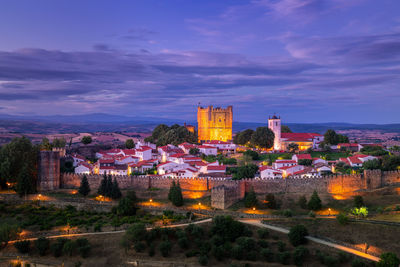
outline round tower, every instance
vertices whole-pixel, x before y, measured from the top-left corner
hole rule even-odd
[[[274,142],[274,147],[273,145],[274,150],[281,150],[281,119],[275,115],[271,116],[273,117],[269,117],[268,122],[268,128],[273,131],[274,135],[275,135]]]

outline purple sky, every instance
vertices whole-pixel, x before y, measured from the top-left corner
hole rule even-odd
[[[0,5],[0,112],[14,115],[35,114],[39,115],[101,113],[186,119],[195,120],[196,104],[220,106],[233,105],[235,121],[263,122],[273,113],[280,114],[285,122],[320,122],[399,123],[400,105],[400,0],[255,0],[251,1],[181,0],[156,1],[42,0],[1,0]]]

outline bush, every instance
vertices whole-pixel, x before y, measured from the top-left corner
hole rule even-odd
[[[269,233],[268,229],[264,228],[259,229],[257,231],[257,235],[258,233],[259,238],[264,239],[268,237]]]
[[[172,248],[172,244],[168,241],[170,240],[165,240],[167,241],[162,241],[159,246],[159,249],[163,257],[168,257],[170,253]]]
[[[223,246],[221,245],[219,246],[214,246],[212,250],[212,253],[215,258],[219,261],[223,260],[223,259],[225,255],[225,250]]]
[[[291,228],[288,234],[289,239],[291,243],[294,246],[296,246],[307,243],[307,239],[305,238],[308,234],[308,232],[305,226],[303,225],[295,225],[295,226]]]
[[[268,248],[263,248],[260,253],[263,258],[264,259],[268,262],[272,262],[274,259],[274,253]]]
[[[75,250],[77,246],[75,241],[71,240],[69,240],[65,242],[63,246],[63,253],[69,256],[73,256],[72,255]]]
[[[256,207],[258,202],[257,199],[256,195],[253,189],[253,187],[250,192],[246,193],[244,203],[245,201],[245,207],[249,208]]]
[[[380,260],[377,264],[377,267],[397,267],[400,265],[400,261],[396,254],[391,252],[386,252],[388,253],[382,253],[380,256]]]
[[[87,239],[85,238],[79,238],[76,240],[77,248],[78,246],[78,251],[81,257],[86,258],[89,254],[91,250],[91,245]]]
[[[155,246],[153,242],[151,245],[150,243],[148,254],[151,258],[152,257],[155,255]]]
[[[292,210],[288,209],[286,209],[282,212],[283,216],[288,217],[292,217]]]
[[[128,228],[125,235],[127,236],[128,240],[132,242],[141,241],[145,240],[147,233],[147,231],[144,223],[134,223],[133,225]]]
[[[208,265],[208,256],[203,254],[199,256],[198,261],[202,266],[204,266]]]
[[[24,254],[29,253],[30,249],[30,241],[28,240],[24,240],[22,241],[18,241],[14,243],[14,247],[21,253]]]
[[[96,223],[94,227],[94,232],[101,232],[102,230],[102,223],[98,222],[100,223]]]
[[[317,217],[316,216],[315,212],[311,211],[308,213],[309,218],[310,217],[313,218]]]
[[[35,241],[35,246],[38,251],[40,256],[42,256],[46,255],[47,251],[48,251],[50,242],[49,241],[48,239],[44,237],[41,237],[36,240]]]
[[[298,246],[294,251],[293,256],[294,264],[295,262],[296,266],[302,266],[304,261],[309,254],[309,253],[308,249],[302,246]]]
[[[367,207],[362,207],[358,208],[354,208],[351,210],[352,214],[356,215],[358,217],[367,217],[368,215],[368,211]]]
[[[307,209],[307,200],[305,196],[306,195],[304,195],[300,197],[298,201],[298,205],[303,209]]]
[[[286,247],[286,243],[285,243],[281,241],[279,241],[278,244],[278,251],[281,252],[285,251]]]
[[[367,266],[364,262],[357,258],[353,260],[351,264],[352,267],[365,267]]]
[[[54,257],[59,257],[61,256],[63,252],[64,242],[63,240],[57,240],[56,242],[51,244],[50,249]]]
[[[265,201],[266,199],[267,205],[266,203],[267,208],[273,209],[277,209],[277,203],[273,194],[269,194],[267,195]]]
[[[348,216],[344,215],[346,214],[341,213],[337,215],[336,218],[339,223],[339,224],[343,225],[347,225],[349,223],[349,219]]]
[[[315,191],[314,191],[307,205],[308,209],[313,210],[313,211],[320,210],[322,208],[321,199],[319,197],[317,192]]]
[[[136,241],[134,244],[134,248],[136,252],[140,252],[144,251],[145,247],[146,247],[144,243],[139,241]]]
[[[285,265],[289,264],[291,254],[289,254],[291,253],[287,251],[285,252],[281,252],[277,254],[277,258],[280,263]]]
[[[182,237],[178,239],[178,245],[181,247],[179,248],[186,249],[189,247],[189,242],[187,238],[188,237]]]
[[[354,204],[355,207],[360,208],[360,207],[364,206],[364,204],[363,197],[358,195],[356,196],[355,196],[353,200]]]
[[[258,246],[262,248],[266,248],[270,246],[269,245],[268,241],[264,240],[260,239],[262,240],[258,240],[257,245],[258,243]]]

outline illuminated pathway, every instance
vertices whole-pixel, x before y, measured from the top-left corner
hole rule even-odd
[[[327,241],[317,238],[310,236],[306,236],[307,239],[317,243],[321,244],[334,248],[356,255],[363,258],[371,260],[377,262],[381,259],[379,258],[371,255],[351,248]],[[286,234],[290,231],[284,228],[270,225],[261,223],[261,221],[260,220],[250,219],[240,219],[239,221],[243,222],[244,223],[253,225],[258,227],[262,227],[266,228]]]
[[[120,230],[118,231],[97,232],[82,233],[70,234],[47,236],[46,237],[46,238],[51,239],[53,239],[65,237],[75,237],[86,236],[97,235],[112,234],[123,233],[127,231],[125,230]],[[164,228],[169,228],[182,227],[187,226],[191,224],[200,224],[210,222],[213,220],[210,218],[207,219],[201,220],[189,223],[180,224],[176,224],[172,225],[162,226]],[[25,240],[33,241],[39,239],[37,238],[28,238],[26,239],[22,239],[10,241],[7,243],[10,244],[14,243],[18,241]],[[148,227],[145,229],[150,230],[154,227]]]

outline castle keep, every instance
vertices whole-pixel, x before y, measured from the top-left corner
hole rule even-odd
[[[233,115],[232,106],[228,106],[226,109],[217,107],[209,106],[205,108],[199,106],[197,111],[198,131],[198,140],[201,141],[217,140],[222,141],[227,141],[232,139],[232,127]]]

